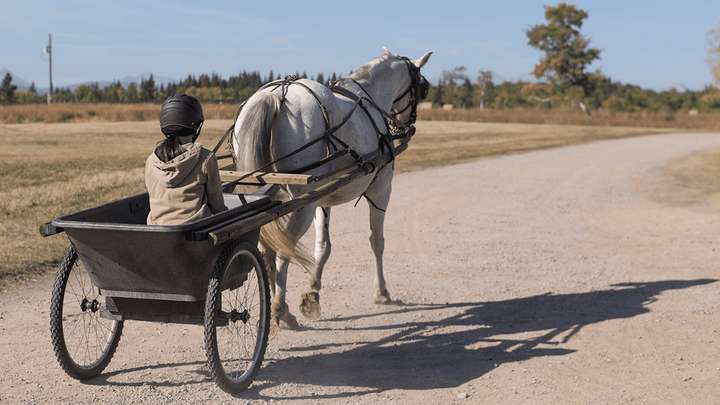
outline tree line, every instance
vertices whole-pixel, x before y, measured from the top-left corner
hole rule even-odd
[[[644,111],[663,111],[696,110],[706,112],[713,110],[720,110],[720,90],[710,85],[700,90],[674,89],[658,91],[631,84],[615,81],[599,73],[592,73],[587,80],[587,93],[578,89],[560,90],[547,82],[513,81],[497,82],[493,80],[493,71],[480,70],[473,81],[470,77],[465,67],[461,66],[448,71],[443,72],[437,84],[431,87],[428,99],[434,106],[451,105],[457,108],[483,108],[502,109],[525,108],[550,109],[556,108],[617,111],[631,112]]]
[[[152,77],[124,86],[119,81],[103,87],[96,83],[80,85],[74,88],[57,88],[53,95],[54,102],[69,103],[157,103],[176,93],[192,94],[207,103],[239,103],[246,99],[263,84],[278,77],[271,72],[264,76],[257,72],[242,72],[226,79],[216,74],[191,76],[177,82],[157,85]],[[561,92],[547,82],[513,81],[495,81],[493,71],[481,70],[472,78],[465,67],[461,66],[443,72],[437,82],[431,86],[427,100],[437,107],[450,104],[456,108],[484,108],[499,109],[530,108],[545,109],[578,107],[572,97],[573,90]],[[701,90],[684,90],[672,89],[659,91],[615,81],[597,72],[588,76],[587,93],[576,97],[590,110],[624,111],[628,112],[696,110],[706,112],[720,109],[720,91],[710,85]],[[25,104],[45,102],[45,96],[38,93],[33,84],[29,89],[20,91],[12,83],[12,77],[7,73],[0,86],[0,101],[4,104]],[[334,73],[327,81],[321,72],[313,78],[322,83],[336,80],[338,76]]]
[[[97,83],[82,84],[72,88],[66,87],[56,88],[53,93],[53,102],[69,103],[73,102],[84,103],[148,103],[159,102],[174,94],[183,93],[191,94],[206,102],[239,102],[247,98],[265,83],[281,78],[272,71],[267,75],[263,76],[258,71],[243,71],[225,78],[215,73],[211,74],[189,75],[184,79],[164,84],[157,84],[152,74],[136,83],[131,83],[124,85],[119,81],[115,81],[108,85],[101,85]],[[4,104],[20,104],[44,102],[45,97],[36,90],[34,82],[28,90],[19,91],[12,83],[12,76],[7,72],[0,86],[0,101]],[[295,73],[297,77],[308,78],[307,73]],[[338,76],[334,72],[330,80],[336,80]],[[318,74],[317,78],[324,81],[323,74]]]
[[[708,61],[718,86],[709,85],[700,90],[672,89],[659,91],[613,80],[598,70],[590,72],[587,68],[601,57],[601,51],[590,46],[590,41],[580,32],[584,22],[588,17],[588,12],[568,3],[560,3],[555,6],[545,6],[545,22],[531,27],[526,31],[528,45],[541,51],[543,55],[532,71],[537,81],[498,81],[492,71],[480,69],[474,76],[463,66],[444,71],[436,82],[431,85],[428,101],[437,106],[451,105],[458,108],[488,108],[501,109],[524,108],[550,109],[557,108],[578,108],[588,113],[597,109],[612,111],[665,111],[692,110],[705,111],[720,110],[720,27],[708,33]],[[263,84],[282,77],[271,72],[265,76],[256,71],[244,71],[226,78],[213,74],[190,75],[176,82],[158,85],[152,75],[138,83],[131,83],[126,86],[118,81],[106,86],[95,83],[80,85],[74,88],[59,88],[52,95],[55,102],[109,103],[138,103],[159,102],[176,93],[192,94],[204,102],[225,103],[238,103],[246,99]],[[34,84],[29,90],[18,91],[9,73],[4,78],[0,87],[0,100],[3,104],[44,102],[44,97],[36,92]],[[339,77],[335,72],[328,76],[318,72],[313,79],[326,84],[334,81]],[[296,73],[297,77],[308,78],[307,73]]]

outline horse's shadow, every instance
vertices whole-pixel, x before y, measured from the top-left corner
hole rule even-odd
[[[321,325],[330,325],[335,321],[350,321],[379,316],[424,311],[429,313],[423,320],[387,325],[347,328],[341,330],[370,330],[395,332],[373,341],[353,342],[348,350],[341,350],[345,345],[336,343],[308,346],[295,346],[283,350],[295,352],[293,357],[267,360],[258,377],[258,381],[241,397],[264,399],[307,399],[336,398],[395,389],[417,390],[456,387],[482,376],[501,364],[522,361],[536,357],[565,355],[575,351],[562,346],[585,326],[604,321],[629,318],[649,312],[647,305],[655,300],[664,291],[703,285],[718,281],[713,279],[695,279],[616,284],[605,290],[568,294],[546,294],[500,301],[418,305],[409,305],[382,313],[331,319]],[[286,383],[349,388],[328,396],[296,397],[274,397],[262,393],[268,388]],[[147,368],[171,367],[173,363],[112,372],[106,377]],[[437,320],[430,320],[437,310],[454,313]],[[100,384],[115,384],[103,378],[91,383]],[[178,384],[144,382],[149,385],[173,386]],[[207,376],[186,383],[208,382]],[[302,355],[302,352],[324,351],[328,353]],[[332,327],[317,327],[311,329],[333,331]]]
[[[434,309],[458,309],[457,313],[439,320],[427,320],[375,327],[355,328],[359,330],[396,330],[396,332],[375,341],[359,343],[355,342],[349,350],[280,359],[268,364],[261,372],[260,378],[274,384],[291,383],[323,386],[354,387],[376,392],[391,389],[406,389],[417,390],[456,387],[481,376],[503,363],[509,363],[545,356],[561,356],[575,351],[562,346],[585,326],[608,320],[630,318],[650,311],[647,307],[663,291],[688,288],[718,281],[711,279],[700,279],[617,284],[606,290],[569,294],[544,294],[523,298],[481,303],[454,303],[443,305],[421,305],[388,312],[407,312]],[[329,349],[337,344],[322,346],[296,347],[289,350],[296,351]]]

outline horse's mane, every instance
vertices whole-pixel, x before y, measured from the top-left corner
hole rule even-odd
[[[352,71],[349,77],[356,80],[364,80],[368,81],[372,80],[373,76],[380,66],[384,66],[386,62],[394,60],[400,58],[396,55],[388,53],[382,56],[373,59],[367,63],[357,68]]]

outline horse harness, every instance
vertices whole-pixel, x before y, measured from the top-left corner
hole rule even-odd
[[[415,132],[415,124],[417,117],[417,103],[428,95],[429,83],[420,73],[420,69],[407,57],[401,57],[407,67],[411,82],[408,88],[393,100],[393,105],[409,95],[406,107],[399,110],[392,109],[393,116],[379,107],[370,94],[357,80],[350,78],[342,78],[329,85],[330,90],[353,101],[353,105],[348,113],[335,126],[331,125],[329,112],[319,97],[310,87],[300,81],[296,74],[263,85],[259,90],[270,88],[272,92],[280,88],[281,104],[285,102],[288,90],[291,85],[299,85],[312,95],[320,108],[324,123],[325,130],[321,136],[253,171],[235,180],[231,184],[238,184],[244,179],[266,170],[277,163],[301,152],[321,141],[326,140],[327,154],[323,159],[293,170],[289,173],[304,173],[346,155],[350,155],[359,167],[369,174],[376,171],[375,177],[385,166],[377,170],[372,163],[363,161],[362,157],[349,145],[334,134],[345,125],[358,108],[364,112],[377,134],[379,147],[382,152],[389,151],[392,159],[384,165],[394,162],[395,157],[393,141],[413,136]],[[385,131],[381,130],[368,108],[372,108],[381,114]],[[225,133],[213,151],[217,151],[222,143],[227,137],[232,149],[229,135],[235,128],[233,123]],[[407,122],[401,123],[394,117],[410,109],[410,114]],[[356,85],[363,94],[359,95],[343,86],[346,81]],[[385,211],[363,194],[374,208]],[[239,108],[234,121],[235,123],[245,103],[244,101]]]

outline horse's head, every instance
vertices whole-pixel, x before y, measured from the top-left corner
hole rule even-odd
[[[392,118],[390,123],[392,132],[396,135],[407,135],[411,136],[415,130],[414,126],[417,116],[417,104],[427,96],[429,89],[429,83],[425,77],[421,74],[421,69],[427,62],[432,54],[432,52],[428,52],[419,58],[414,60],[403,56],[394,55],[386,48],[384,48],[384,53],[382,57],[392,61],[391,68],[400,70],[402,79],[400,83],[389,113]]]

